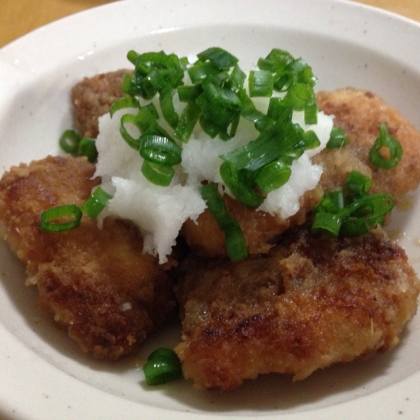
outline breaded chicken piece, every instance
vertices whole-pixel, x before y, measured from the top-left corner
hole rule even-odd
[[[330,191],[341,187],[345,178],[354,165],[361,172],[371,177],[373,182],[371,192],[376,193],[390,193],[397,202],[409,191],[416,189],[420,181],[420,132],[397,110],[388,105],[385,101],[370,91],[347,88],[327,92],[318,92],[317,97],[317,102],[321,110],[330,115],[334,115],[334,125],[342,128],[345,132],[349,139],[349,144],[341,150],[326,150],[313,160],[322,164],[324,168],[321,184],[325,190]],[[399,141],[403,149],[403,158],[396,167],[388,170],[373,167],[369,164],[368,155],[370,150],[379,134],[381,123],[386,123],[390,135]]]
[[[112,72],[99,74],[89,78],[85,78],[73,87],[71,93],[71,100],[73,107],[74,121],[75,127],[80,133],[84,137],[96,138],[98,134],[98,118],[108,112],[115,101],[123,96],[122,89],[122,83],[125,75],[131,71],[122,69]]]
[[[154,257],[142,253],[143,241],[138,229],[128,221],[106,218],[102,229],[98,228],[97,222],[84,215],[79,228],[65,232],[53,233],[40,231],[40,216],[43,210],[63,204],[82,204],[90,195],[93,187],[99,184],[99,179],[91,179],[96,168],[83,158],[61,157],[48,157],[42,160],[14,167],[4,174],[0,182],[0,215],[2,236],[27,268],[27,284],[36,286],[39,293],[37,302],[40,309],[49,313],[57,323],[67,329],[69,336],[77,342],[84,352],[91,353],[94,358],[115,360],[136,350],[149,333],[161,325],[175,309],[175,301],[172,290],[173,284],[169,275]]]
[[[398,203],[407,192],[417,188],[420,181],[420,133],[399,111],[391,107],[380,98],[369,91],[348,88],[327,92],[318,92],[317,97],[318,107],[327,114],[335,115],[334,124],[344,130],[349,139],[349,145],[340,149],[326,149],[312,159],[314,163],[323,165],[323,172],[320,183],[314,190],[306,192],[300,201],[301,205],[299,212],[290,218],[282,220],[261,211],[250,209],[240,203],[227,198],[225,200],[230,211],[239,221],[247,242],[249,253],[255,255],[268,250],[282,233],[291,226],[304,223],[308,212],[321,200],[324,192],[340,189],[353,169],[373,179],[371,193],[390,193]],[[209,257],[225,256],[224,235],[211,214],[207,211],[194,222],[190,220],[185,223],[182,232],[187,242],[196,253]],[[370,165],[368,158],[369,152],[379,134],[381,123],[386,123],[390,134],[398,140],[404,149],[403,157],[396,168],[390,170],[375,168]]]
[[[337,239],[313,234],[303,226],[289,229],[282,237],[281,243],[264,256],[250,258],[234,264],[215,260],[206,261],[190,256],[181,267],[181,279],[177,294],[182,309],[182,340],[175,350],[181,359],[184,377],[192,380],[196,388],[231,390],[247,379],[255,379],[258,375],[273,372],[293,375],[294,380],[302,380],[315,371],[338,362],[346,362],[390,349],[397,344],[404,325],[415,315],[420,285],[414,271],[409,265],[404,250],[388,240],[381,229],[357,238]]]

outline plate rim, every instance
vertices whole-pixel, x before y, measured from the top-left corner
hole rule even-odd
[[[0,322],[0,336],[8,338],[6,348],[0,349],[0,364],[6,377],[16,375],[16,369],[23,363],[31,363],[32,369],[51,381],[42,392],[38,392],[37,386],[25,383],[25,375],[20,370],[18,384],[25,390],[31,392],[32,407],[19,407],[19,397],[12,394],[12,387],[4,383],[0,385],[0,416],[12,419],[18,418],[31,419],[43,418],[50,413],[59,414],[63,420],[73,418],[81,414],[86,419],[97,418],[99,405],[94,401],[83,407],[63,407],[60,399],[75,401],[83,393],[91,395],[90,400],[107,399],[107,413],[100,414],[102,419],[112,419],[123,411],[127,419],[138,417],[139,404],[107,393],[82,382],[52,365],[33,353],[32,349],[15,338],[4,325]],[[64,53],[60,51],[59,39],[54,40],[51,50],[58,53],[49,63],[43,63],[35,68],[31,67],[39,58],[32,52],[26,58],[26,67],[21,71],[19,60],[22,54],[31,44],[52,35],[63,34],[69,37],[67,43],[74,42],[76,49],[87,49],[79,44],[72,34],[75,22],[84,27],[92,20],[110,15],[115,11],[127,13],[134,10],[136,5],[144,5],[143,0],[127,0],[95,7],[63,18],[37,29],[10,43],[0,49],[0,94],[5,91],[5,96],[0,101],[0,105],[15,94],[3,81],[6,76],[11,78],[12,82],[21,88],[48,69],[60,64]],[[320,10],[324,7],[340,9],[340,13],[347,12],[350,17],[366,12],[367,18],[387,21],[391,25],[407,27],[408,35],[414,39],[414,35],[420,35],[420,24],[408,18],[371,6],[342,0],[258,0],[258,6],[268,12],[269,6],[279,7],[280,2],[284,7],[307,7],[313,10]],[[366,407],[375,400],[376,416],[388,416],[392,408],[398,413],[398,403],[389,399],[389,387],[357,399],[324,408],[304,412],[267,414],[266,418],[275,418],[281,415],[289,420],[300,419],[310,420],[319,418],[332,419],[339,415],[342,420],[356,418],[366,418]],[[230,0],[229,7],[224,0],[205,0],[199,4],[193,0],[172,0],[172,9],[180,6],[210,10],[217,1],[220,7],[232,14],[233,8],[244,4],[255,5],[257,0]],[[211,413],[183,412],[175,412],[142,405],[142,414],[152,419],[159,418],[164,414],[169,414],[168,418],[175,420],[199,418],[212,420],[220,416]],[[393,400],[410,395],[412,406],[420,405],[420,396],[416,396],[413,391],[420,382],[420,371],[392,387]],[[166,30],[171,26],[172,31],[188,27],[188,18],[184,16],[176,24],[166,25],[176,17],[182,17],[178,12],[173,12],[172,17],[166,16],[160,23],[150,20],[143,31],[148,34]],[[109,41],[109,35],[96,44],[98,49],[107,42],[119,43],[125,39],[121,33]],[[148,7],[157,10],[166,4],[165,0],[155,0],[154,4]],[[222,16],[210,13],[214,19],[218,18],[220,24],[229,24],[228,20]],[[240,12],[229,23],[234,24],[240,21]],[[253,22],[259,17],[255,15],[247,17]],[[238,416],[226,414],[223,418],[238,418]],[[401,60],[410,60],[400,51]],[[359,34],[355,42],[362,42],[363,37]],[[405,418],[416,413],[405,411]],[[34,407],[45,411],[35,412]],[[387,400],[387,405],[379,403]]]

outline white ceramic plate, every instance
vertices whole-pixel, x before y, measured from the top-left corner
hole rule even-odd
[[[184,55],[196,53],[210,46],[223,46],[239,57],[243,68],[248,68],[274,47],[284,48],[308,60],[320,80],[319,90],[350,86],[371,89],[399,108],[420,129],[420,68],[420,25],[402,18],[351,2],[328,0],[164,0],[144,1],[128,0],[111,4],[69,17],[37,30],[0,50],[0,172],[20,162],[58,153],[57,140],[62,131],[70,126],[69,89],[76,81],[99,72],[117,69],[128,65],[125,56],[128,50],[148,51],[162,49]],[[167,333],[151,338],[137,358],[110,365],[93,361],[83,355],[72,341],[34,308],[35,290],[24,287],[24,269],[4,244],[0,243],[0,413],[4,419],[149,419],[187,420],[192,419],[280,418],[288,419],[417,419],[420,405],[420,318],[414,319],[396,350],[368,361],[333,367],[316,373],[304,382],[293,384],[288,376],[270,375],[248,383],[238,390],[226,394],[193,391],[190,383],[181,381],[157,388],[146,388],[140,365],[150,350],[160,344],[176,344],[178,332],[170,327]],[[410,208],[397,214],[390,229],[407,251],[411,262],[420,273],[419,225],[416,218],[420,202],[414,194]]]

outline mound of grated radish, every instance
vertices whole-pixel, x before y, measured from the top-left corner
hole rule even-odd
[[[138,226],[144,238],[144,252],[159,256],[159,263],[165,263],[175,243],[179,232],[183,224],[188,218],[195,220],[206,209],[206,205],[199,192],[198,188],[203,180],[219,183],[221,191],[230,194],[228,187],[224,186],[219,173],[219,167],[222,162],[219,156],[246,144],[257,137],[258,133],[251,122],[241,119],[236,135],[231,141],[222,141],[217,138],[211,139],[197,127],[189,141],[183,146],[182,163],[177,167],[175,176],[168,187],[157,186],[146,180],[141,172],[142,157],[124,141],[120,134],[120,119],[123,113],[130,112],[126,109],[114,114],[113,119],[107,114],[99,119],[99,133],[96,143],[98,154],[96,175],[102,178],[102,188],[113,196],[106,209],[101,214],[101,219],[109,215],[131,220]],[[307,151],[292,164],[292,173],[288,182],[277,190],[270,192],[258,210],[267,212],[282,219],[292,216],[299,210],[299,199],[305,192],[314,188],[319,182],[322,172],[322,167],[311,163],[310,157],[320,152],[328,142],[333,124],[333,117],[318,112],[318,124],[308,126],[303,123],[303,112],[294,112],[293,121],[299,123],[304,130],[314,130],[322,144],[318,148]],[[256,105],[262,112],[268,104],[260,97]]]

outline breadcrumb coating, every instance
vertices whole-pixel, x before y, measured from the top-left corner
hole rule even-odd
[[[79,344],[83,351],[92,354],[94,358],[116,360],[122,356],[135,352],[150,332],[162,325],[175,308],[175,301],[172,290],[173,282],[170,276],[154,257],[143,253],[143,240],[137,228],[128,221],[106,218],[102,230],[98,226],[97,221],[84,216],[78,229],[57,233],[45,232],[40,229],[40,217],[43,210],[63,204],[83,204],[100,180],[92,179],[95,167],[83,158],[63,157],[48,157],[42,160],[14,167],[4,174],[0,182],[0,219],[2,223],[2,235],[19,258],[27,267],[27,284],[36,286],[38,291],[38,307],[49,314],[55,321],[68,331],[69,336]]]

